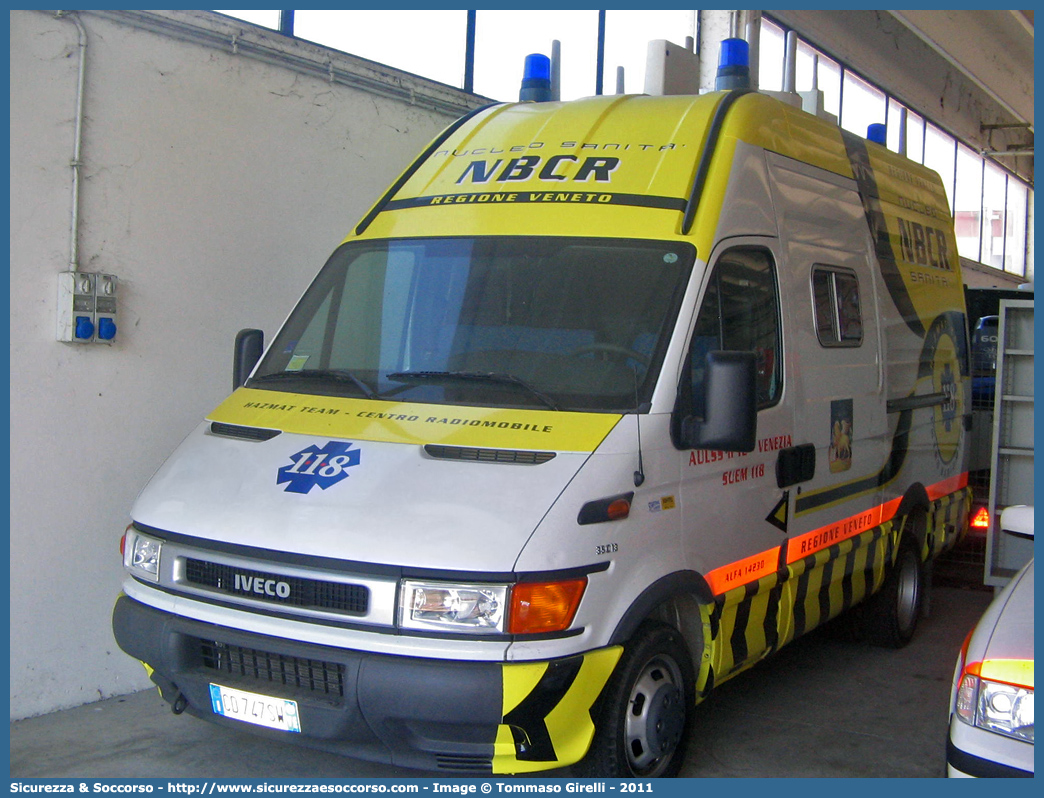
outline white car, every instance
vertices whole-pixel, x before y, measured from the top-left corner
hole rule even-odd
[[[947,776],[952,777],[1034,777],[1034,567],[1032,558],[996,597],[965,641],[958,659],[951,690],[949,736],[947,747]],[[1000,527],[1010,534],[1033,537],[1033,506],[1015,506],[1004,510]]]

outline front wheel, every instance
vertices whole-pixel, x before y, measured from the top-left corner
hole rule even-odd
[[[665,623],[645,622],[628,644],[594,713],[596,731],[588,755],[576,768],[579,774],[589,777],[663,777],[677,775],[682,763],[687,735],[695,705],[693,670],[688,650],[679,633]]]

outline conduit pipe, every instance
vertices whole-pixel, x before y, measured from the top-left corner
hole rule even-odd
[[[745,29],[745,37],[748,43],[749,51],[749,62],[750,85],[753,90],[757,91],[759,87],[760,53],[761,15],[761,11],[748,11]]]
[[[1031,146],[1027,148],[1020,148],[1005,150],[992,150],[986,149],[981,151],[980,154],[987,157],[1010,156],[1028,156],[1032,157],[1034,154],[1034,150]]]
[[[70,271],[78,271],[79,207],[79,191],[81,159],[83,111],[87,41],[86,32],[77,14],[66,11],[59,11],[54,15],[58,19],[69,19],[76,25],[78,33],[78,47],[79,53],[73,157],[71,161],[72,175],[72,189],[70,231]]]

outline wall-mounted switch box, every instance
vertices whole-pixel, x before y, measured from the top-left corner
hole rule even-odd
[[[116,324],[117,304],[117,279],[114,275],[102,274],[97,274],[95,285],[96,341],[104,343],[112,343],[116,336],[117,328]]]
[[[60,273],[58,279],[57,340],[74,343],[112,343],[116,337],[117,289],[118,281],[114,275],[100,274],[71,271]]]
[[[90,343],[94,340],[96,322],[95,313],[95,275],[81,272],[62,272],[58,277],[57,340],[76,343]]]

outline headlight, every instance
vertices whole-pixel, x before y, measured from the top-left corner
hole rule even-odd
[[[407,580],[403,582],[399,610],[399,624],[405,629],[478,634],[543,634],[561,632],[570,627],[587,584],[586,578],[553,582],[523,582],[513,585],[458,584]]]
[[[133,575],[152,581],[159,581],[159,568],[162,545],[161,541],[143,535],[132,528],[128,528],[125,536],[124,553],[124,565]]]
[[[958,691],[956,703],[956,713],[961,720],[974,726],[1028,742],[1034,743],[1034,692],[1032,684],[1033,662],[1028,660],[1029,676],[1029,685],[995,681],[987,677],[991,671],[1002,668],[1006,671],[1025,671],[1023,661],[988,661],[983,663],[972,663],[964,669]]]
[[[429,630],[470,633],[503,633],[508,587],[504,585],[470,585],[405,581],[401,592],[400,625],[406,629]]]

